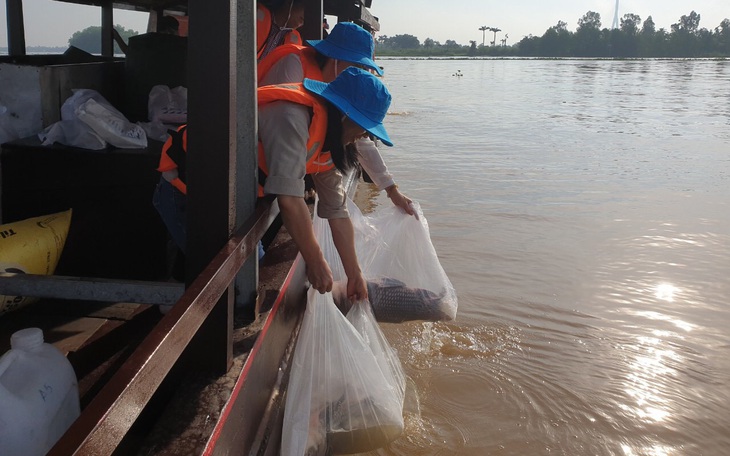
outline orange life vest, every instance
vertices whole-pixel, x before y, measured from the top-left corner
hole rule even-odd
[[[258,4],[257,7],[257,21],[256,25],[257,31],[257,59],[261,58],[268,37],[271,30],[272,20],[272,15],[269,9],[262,5]],[[303,42],[301,36],[298,31],[292,30],[286,33],[283,44],[292,44],[301,45]]]
[[[271,85],[258,88],[258,107],[277,101],[286,101],[296,103],[311,108],[313,113],[309,128],[309,137],[306,147],[309,158],[306,163],[306,174],[314,174],[332,169],[334,165],[329,151],[322,151],[327,131],[327,108],[322,100],[305,90],[301,83],[290,83],[286,84]],[[268,171],[263,145],[259,139],[258,146],[259,176],[259,196],[263,196],[263,184]]]
[[[162,148],[159,165],[157,171],[162,172],[171,171],[177,169],[178,176],[169,182],[184,194],[186,194],[186,184],[184,181],[186,173],[186,159],[185,155],[187,150],[187,125],[182,125],[175,131],[170,130],[168,138]]]
[[[257,66],[257,75],[258,81],[261,81],[276,63],[282,58],[291,54],[297,54],[301,61],[304,77],[319,81],[323,81],[323,77],[322,72],[315,58],[317,52],[313,47],[290,44],[285,44],[276,48],[260,61]],[[285,81],[288,82],[302,82],[300,81]]]

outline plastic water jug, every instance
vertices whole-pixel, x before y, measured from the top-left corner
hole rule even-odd
[[[4,456],[44,456],[80,414],[80,409],[77,380],[73,368],[64,355],[54,346],[44,342],[42,329],[37,328],[28,328],[15,332],[11,337],[11,349],[0,358],[0,453]]]

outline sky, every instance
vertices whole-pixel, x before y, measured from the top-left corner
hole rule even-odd
[[[380,20],[381,26],[380,34],[391,36],[402,34],[414,35],[422,42],[428,37],[443,44],[448,39],[466,46],[472,40],[481,45],[483,37],[487,43],[494,39],[494,32],[483,32],[478,29],[483,26],[502,29],[496,36],[498,42],[507,37],[507,44],[513,44],[528,35],[542,36],[547,29],[561,21],[567,22],[567,29],[574,31],[580,18],[589,10],[601,14],[602,27],[610,27],[614,18],[615,0],[449,0],[373,0],[370,12]],[[66,46],[72,34],[89,26],[100,25],[101,13],[98,7],[76,5],[50,0],[24,0],[26,46]],[[672,24],[677,23],[682,15],[687,15],[694,10],[701,15],[700,27],[714,29],[726,18],[730,18],[730,0],[620,0],[619,17],[629,13],[640,15],[642,21],[651,15],[657,28],[669,30]],[[141,32],[146,30],[147,14],[121,10],[114,10],[114,23]],[[0,0],[0,47],[7,47],[7,24],[5,7]]]

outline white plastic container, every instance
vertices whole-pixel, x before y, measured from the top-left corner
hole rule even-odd
[[[72,366],[63,354],[54,346],[44,342],[42,329],[37,328],[28,328],[15,332],[11,337],[11,349],[0,358],[0,453],[4,456],[44,456],[80,414],[80,409],[77,379]]]

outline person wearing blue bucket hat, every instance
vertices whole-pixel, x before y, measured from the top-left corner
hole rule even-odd
[[[320,53],[330,58],[344,61],[354,63],[373,70],[379,75],[383,76],[383,71],[372,59],[374,52],[374,43],[371,34],[361,27],[356,24],[349,22],[341,22],[336,24],[325,40],[307,40],[308,44],[313,47]]]
[[[369,57],[373,52],[374,42],[370,33],[356,24],[342,22],[335,25],[331,34],[324,40],[308,41],[312,46],[281,45],[260,62],[257,66],[259,86],[292,82],[299,83],[306,78],[324,82],[331,82],[338,74],[351,65],[383,72]],[[375,142],[369,136],[359,139],[347,148],[352,150],[351,155],[356,155],[366,180],[375,184],[380,190],[384,190],[391,202],[408,214],[418,217],[412,206],[412,200],[400,192],[392,175],[389,171]]]
[[[331,291],[334,282],[331,270],[314,235],[310,213],[304,198],[304,177],[309,174],[314,181],[318,196],[317,214],[329,222],[334,242],[347,275],[347,296],[355,301],[367,298],[367,287],[360,268],[354,246],[354,230],[347,211],[347,196],[344,189],[343,174],[354,164],[347,160],[345,146],[366,135],[373,135],[388,145],[393,144],[383,122],[391,101],[391,95],[382,82],[370,72],[351,66],[329,83],[307,79],[298,84],[292,83],[265,86],[258,88],[259,118],[259,169],[260,195],[276,195],[284,224],[304,259],[310,284],[321,293]]]
[[[389,146],[393,145],[382,123],[392,98],[386,87],[376,78],[364,71],[354,67],[349,67],[340,76],[330,83],[307,79],[303,81],[304,88],[324,98],[335,106],[341,113],[363,129],[376,137]],[[364,136],[359,133],[358,137]]]
[[[307,40],[308,46],[302,46],[294,44],[284,44],[271,51],[267,56],[259,61],[257,66],[258,86],[267,85],[285,82],[300,82],[306,77],[328,82],[332,81],[342,70],[353,65],[374,71],[379,75],[383,76],[383,70],[372,59],[374,51],[374,42],[372,36],[368,31],[356,24],[347,22],[342,22],[336,24],[326,39],[322,40]]]

